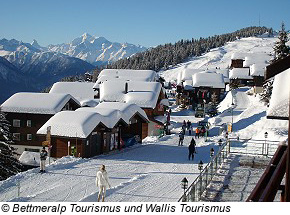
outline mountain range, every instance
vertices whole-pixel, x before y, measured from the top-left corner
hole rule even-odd
[[[45,48],[51,51],[56,52],[64,54],[84,60],[92,64],[97,65],[107,64],[118,60],[124,58],[129,57],[134,54],[140,52],[147,50],[145,47],[139,45],[137,46],[132,44],[126,43],[109,42],[106,38],[102,37],[98,37],[92,36],[86,32],[81,36],[76,38],[69,43],[56,45],[50,45]],[[32,45],[35,47],[39,47],[37,41],[33,41]]]
[[[58,81],[63,77],[79,75],[94,69],[96,65],[100,65],[115,61],[124,57],[128,57],[140,51],[146,50],[146,48],[125,43],[113,43],[107,40],[103,37],[94,37],[86,33],[75,39],[71,43],[56,45],[50,45],[46,47],[41,47],[35,39],[31,44],[13,39],[9,40],[5,39],[0,39],[0,104],[14,93],[21,91],[40,91]]]

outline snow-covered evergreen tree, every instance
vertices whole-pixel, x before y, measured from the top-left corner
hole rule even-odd
[[[264,102],[266,104],[268,104],[270,100],[272,92],[273,87],[273,83],[274,79],[269,79],[271,80],[267,80],[263,85],[263,91],[264,92],[260,93],[260,100]]]
[[[287,33],[285,29],[285,25],[284,22],[282,22],[281,27],[281,29],[279,33],[278,40],[275,45],[274,48],[274,57],[273,62],[274,62],[287,56],[290,52],[289,52],[290,50],[288,46],[286,44],[288,41],[288,37]]]
[[[10,125],[6,118],[5,114],[0,110],[0,180],[3,180],[13,175],[14,175],[23,170],[23,166],[22,165],[14,156],[15,152],[15,150],[10,144],[12,143],[11,136],[9,130]]]

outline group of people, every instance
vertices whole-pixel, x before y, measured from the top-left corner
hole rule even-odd
[[[201,136],[202,137],[204,137],[207,131],[205,127],[203,125],[201,128],[197,127],[196,129],[196,133],[195,137],[198,138]]]

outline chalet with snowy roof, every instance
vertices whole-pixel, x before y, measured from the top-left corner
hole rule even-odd
[[[149,122],[145,112],[138,105],[113,102],[115,104],[103,102],[100,106],[94,108],[90,107],[80,108],[75,111],[63,111],[56,114],[43,125],[36,133],[43,137],[46,133],[46,128],[50,126],[51,128],[51,139],[52,149],[51,153],[52,157],[60,157],[68,155],[68,154],[83,157],[91,157],[100,154],[106,153],[113,150],[119,149],[124,145],[122,144],[130,138],[131,143],[133,138],[137,138],[137,134],[140,139],[133,139],[137,142],[141,142],[142,130],[142,124]],[[130,137],[125,135],[130,133]]]
[[[231,69],[229,74],[230,84],[237,84],[239,86],[247,86],[252,85],[253,79],[253,78],[250,74],[250,69],[248,68],[234,68],[232,69]]]
[[[100,84],[106,81],[112,80],[131,81],[139,81],[150,82],[154,82],[158,81],[159,78],[156,72],[152,70],[141,70],[121,69],[105,69],[100,72],[100,73],[93,87],[96,92],[96,98],[99,98],[99,92]]]
[[[82,107],[95,107],[99,102],[99,100],[94,98],[95,96],[95,92],[93,89],[94,83],[90,82],[58,82],[54,83],[49,93],[58,93],[69,94],[73,96],[74,98],[78,100]]]
[[[161,116],[164,117],[165,109],[168,104],[168,102],[165,96],[165,92],[163,90],[162,85],[158,82],[127,81],[120,80],[113,80],[104,82],[100,86],[100,102],[121,102],[126,103],[135,104],[141,107],[146,113],[150,121],[148,125],[148,135],[158,135],[163,127],[163,123],[156,119],[157,116]]]
[[[66,110],[74,110],[80,107],[79,102],[75,98],[68,94],[60,94],[38,93],[16,93],[4,102],[1,106],[2,111],[7,114],[7,119],[11,124],[11,128],[10,130],[13,135],[14,145],[16,149],[17,147],[17,152],[21,154],[24,151],[40,151],[43,141],[46,141],[45,137],[38,137],[36,134],[37,130],[47,122],[52,116],[61,111]]]
[[[237,53],[233,53],[231,57],[231,62],[230,66],[231,70],[233,68],[243,68],[243,64],[245,60],[245,58],[247,54],[248,53],[243,53],[235,52]]]
[[[204,71],[200,69],[186,68],[185,68],[178,73],[177,78],[177,87],[176,91],[177,93],[176,98],[176,102],[178,105],[181,104],[181,106],[186,106],[192,104],[192,101],[191,101],[194,96],[194,90],[192,86],[192,76],[197,73]]]
[[[263,90],[264,76],[267,64],[265,63],[255,63],[250,66],[250,74],[253,78],[254,86],[254,93],[261,93]]]
[[[223,98],[225,90],[225,85],[224,78],[223,74],[216,73],[214,72],[205,71],[203,72],[197,73],[192,76],[192,86],[196,95],[197,101],[195,102],[199,103],[203,103],[204,101],[209,102],[213,100],[215,100],[215,102],[218,102]]]

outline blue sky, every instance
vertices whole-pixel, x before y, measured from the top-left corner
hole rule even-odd
[[[210,36],[212,35],[231,32],[249,26],[259,26],[259,15],[261,22],[261,26],[272,27],[279,30],[281,21],[285,21],[286,29],[290,29],[290,15],[289,11],[290,5],[290,0],[170,0],[74,0],[0,0],[1,15],[0,30],[0,38],[5,38],[10,39],[14,38],[26,42],[31,42],[35,39],[42,45],[55,44],[68,42],[86,32],[92,35],[106,37],[109,41],[126,42],[142,45],[148,47],[171,42],[175,42],[181,39],[187,39]]]

